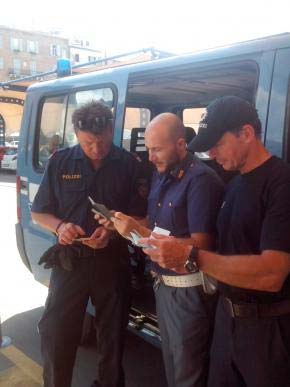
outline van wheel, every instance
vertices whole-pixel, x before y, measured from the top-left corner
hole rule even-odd
[[[94,323],[94,318],[88,313],[86,313],[84,319],[83,325],[81,338],[80,340],[80,344],[81,346],[85,346],[92,345],[96,343],[96,333]]]

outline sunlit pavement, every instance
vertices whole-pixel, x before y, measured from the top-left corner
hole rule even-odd
[[[3,182],[1,178],[0,183],[0,214],[1,218],[0,225],[1,266],[0,297],[0,310],[2,323],[8,318],[24,311],[30,310],[43,305],[47,294],[47,288],[35,281],[32,275],[22,263],[17,249],[14,230],[16,221],[16,203],[15,182]],[[8,175],[11,180],[16,176]]]
[[[0,172],[0,237],[1,259],[0,298],[0,314],[2,322],[2,334],[11,338],[12,342],[10,346],[0,349],[0,387],[37,387],[42,386],[42,363],[39,338],[37,331],[37,324],[42,314],[47,292],[46,288],[35,281],[32,275],[23,264],[19,256],[16,244],[14,228],[16,220],[16,208],[15,175]],[[161,352],[129,333],[125,350],[124,363],[127,387],[162,387],[166,385],[161,357]],[[91,347],[81,347],[78,352],[74,373],[72,387],[89,387],[94,378],[95,348]]]
[[[29,330],[36,330],[36,326],[31,326],[31,321],[26,321],[20,316],[43,306],[47,293],[47,289],[35,281],[32,275],[23,264],[19,256],[16,244],[14,228],[16,221],[16,208],[15,175],[1,172],[0,179],[0,235],[1,259],[0,302],[0,313],[2,324],[2,334],[11,338],[12,344],[0,350],[0,387],[33,387],[42,385],[42,366],[32,359],[40,356],[32,353],[27,355],[19,349],[24,346],[31,337]],[[35,335],[36,332],[30,332]]]
[[[16,210],[16,200],[15,175],[6,173],[1,175],[0,180],[0,235],[1,257],[0,303],[0,312],[2,323],[10,317],[22,312],[30,310],[43,305],[47,294],[47,288],[36,282],[31,274],[23,264],[21,260],[17,249],[15,236]]]

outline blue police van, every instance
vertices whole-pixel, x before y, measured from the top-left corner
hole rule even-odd
[[[43,252],[56,242],[55,236],[43,229],[32,221],[30,213],[31,205],[39,186],[47,162],[51,154],[57,149],[74,145],[76,140],[71,123],[71,118],[73,111],[87,101],[94,99],[103,100],[113,111],[115,118],[114,140],[115,144],[138,154],[146,166],[146,151],[143,138],[144,128],[153,117],[162,112],[172,112],[180,116],[190,133],[197,129],[199,120],[206,106],[217,97],[230,94],[246,98],[257,107],[262,123],[264,143],[269,150],[286,161],[290,160],[290,138],[289,134],[290,112],[290,33],[278,35],[186,55],[176,56],[143,63],[120,66],[43,82],[30,86],[27,92],[21,128],[18,152],[17,185],[18,222],[16,226],[17,242],[22,260],[37,280],[44,284],[49,282],[49,271],[38,265],[38,261]],[[151,285],[144,261],[144,257],[136,256],[131,252],[133,279],[134,298],[130,316],[130,328],[153,343],[158,344],[160,340]]]

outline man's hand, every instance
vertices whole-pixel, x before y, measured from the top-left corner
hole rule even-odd
[[[59,228],[58,231],[58,240],[60,244],[65,245],[72,244],[74,239],[75,239],[81,236],[81,237],[85,235],[85,231],[79,226],[72,223],[62,223]]]
[[[112,233],[111,231],[102,226],[100,226],[94,231],[89,240],[86,240],[82,242],[83,244],[88,246],[94,249],[100,249],[104,248],[108,245],[110,237]]]
[[[164,236],[156,233],[152,233],[150,238],[143,238],[139,240],[140,243],[152,246],[152,248],[144,248],[143,250],[145,254],[149,255],[151,260],[157,263],[161,267],[173,270],[179,273],[187,273],[184,267],[184,264],[192,248],[192,246],[187,243],[180,240],[172,236]]]
[[[111,221],[106,219],[102,216],[98,214],[95,214],[94,216],[95,220],[97,220],[99,224],[100,224],[107,229],[110,230],[114,231],[115,229],[114,223]],[[110,212],[112,215],[113,218],[115,215],[115,211],[111,210]]]
[[[135,219],[122,213],[123,212],[115,212],[114,217],[114,225],[119,234],[126,238],[131,238],[130,231],[131,233],[134,229],[138,230],[139,224]]]

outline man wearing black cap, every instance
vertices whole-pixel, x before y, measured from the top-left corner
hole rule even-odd
[[[220,297],[216,318],[209,383],[209,387],[233,387],[238,386],[261,387],[283,387],[290,386],[290,239],[290,168],[283,161],[267,152],[260,139],[261,124],[256,111],[246,100],[233,96],[227,96],[218,99],[208,106],[197,135],[190,146],[193,151],[207,151],[226,171],[236,170],[240,172],[228,185],[224,201],[219,213],[217,224],[219,237],[218,254],[185,245],[180,240],[157,236],[155,240],[142,239],[140,243],[149,243],[157,248],[144,250],[161,266],[178,268],[182,273],[184,262],[189,261],[219,281]]]
[[[122,366],[122,358],[125,334],[128,320],[130,280],[127,243],[123,240],[95,222],[88,196],[110,208],[141,217],[145,216],[146,208],[137,191],[138,163],[132,155],[112,144],[113,134],[113,114],[108,107],[97,101],[91,101],[74,111],[72,121],[79,144],[72,147],[55,152],[50,159],[41,184],[32,206],[32,219],[57,236],[60,249],[64,245],[72,264],[72,270],[66,270],[65,265],[54,265],[51,276],[48,296],[44,312],[39,324],[39,331],[41,338],[41,347],[44,360],[44,387],[70,387],[77,348],[80,340],[82,325],[89,297],[95,308],[95,322],[97,337],[97,379],[92,386],[120,387],[124,386],[124,378]],[[87,236],[87,240],[76,242],[74,239]],[[71,256],[77,251],[75,259]]]

